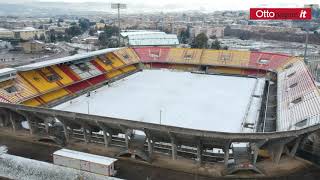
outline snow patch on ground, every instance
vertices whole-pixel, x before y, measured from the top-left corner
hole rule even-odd
[[[196,74],[188,72],[179,72],[167,70],[144,70],[121,80],[115,82],[108,86],[103,87],[91,93],[89,97],[84,95],[55,107],[55,109],[113,117],[160,124],[204,130],[227,132],[241,132],[241,124],[246,112],[247,106],[254,88],[255,83],[258,79],[250,78]]]

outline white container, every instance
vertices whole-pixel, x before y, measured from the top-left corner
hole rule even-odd
[[[53,160],[54,164],[58,165],[72,168],[84,171],[90,172],[107,176],[114,176],[116,172],[114,169],[114,162],[118,160],[117,159],[86,153],[66,149],[62,149],[53,153]]]

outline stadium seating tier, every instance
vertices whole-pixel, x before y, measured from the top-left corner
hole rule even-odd
[[[170,49],[169,47],[141,47],[137,48],[133,48],[133,49],[137,54],[140,60],[140,61],[145,62],[167,62],[168,60],[168,56]]]
[[[53,65],[46,67],[24,71],[19,71],[14,80],[0,82],[0,102],[19,103],[31,106],[41,106],[59,99],[82,91],[90,87],[127,73],[137,70],[137,63],[143,62],[146,68],[158,68],[177,69],[189,71],[197,71],[201,66],[209,65],[208,72],[228,74],[251,75],[263,76],[269,71],[277,72],[278,77],[277,80],[277,131],[284,131],[303,128],[320,122],[320,94],[308,69],[300,58],[271,53],[256,52],[229,50],[213,50],[182,48],[158,47],[137,47],[135,48],[122,48],[106,54],[96,55],[82,62],[70,62]]]

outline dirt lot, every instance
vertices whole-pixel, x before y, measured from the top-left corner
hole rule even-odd
[[[174,171],[160,168],[156,168],[135,163],[130,161],[125,161],[121,160],[116,164],[116,168],[119,170],[117,177],[125,179],[157,180],[161,180],[165,179],[170,180],[178,180],[176,179],[183,180],[208,180],[213,178],[201,177],[195,175]],[[22,156],[28,158],[49,162],[52,162],[52,154],[55,150],[59,149],[58,147],[39,144],[37,143],[32,143],[14,139],[10,137],[6,137],[0,136],[0,144],[8,146],[8,153],[14,155]]]
[[[126,160],[119,160],[116,165],[116,167],[118,170],[118,175],[117,177],[125,179],[150,180],[196,180],[223,179],[221,178],[211,178],[175,171],[162,168],[157,168],[141,164]],[[16,139],[12,137],[6,137],[0,136],[0,145],[6,145],[9,149],[8,153],[11,154],[48,162],[52,162],[52,154],[55,150],[59,149],[59,147],[36,143],[22,141]],[[263,179],[298,179],[296,180],[306,179],[315,180],[320,179],[320,169],[317,167],[308,169],[307,171],[293,173],[289,176],[285,177],[269,178],[260,178]]]

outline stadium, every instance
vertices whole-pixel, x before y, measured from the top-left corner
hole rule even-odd
[[[261,173],[256,163],[265,159],[271,159],[273,163],[278,164],[284,154],[293,157],[301,144],[305,142],[309,135],[319,130],[320,112],[320,94],[313,78],[304,62],[300,58],[279,54],[249,51],[197,49],[164,47],[151,47],[121,48],[107,49],[10,68],[0,69],[1,127],[3,131],[9,130],[42,140],[47,139],[64,146],[76,143],[84,143],[90,146],[101,145],[107,148],[114,146],[123,148],[116,155],[135,157],[151,163],[157,154],[170,157],[174,160],[183,158],[193,160],[197,163],[213,162],[223,164],[226,174],[232,174],[239,171],[248,170]]]

